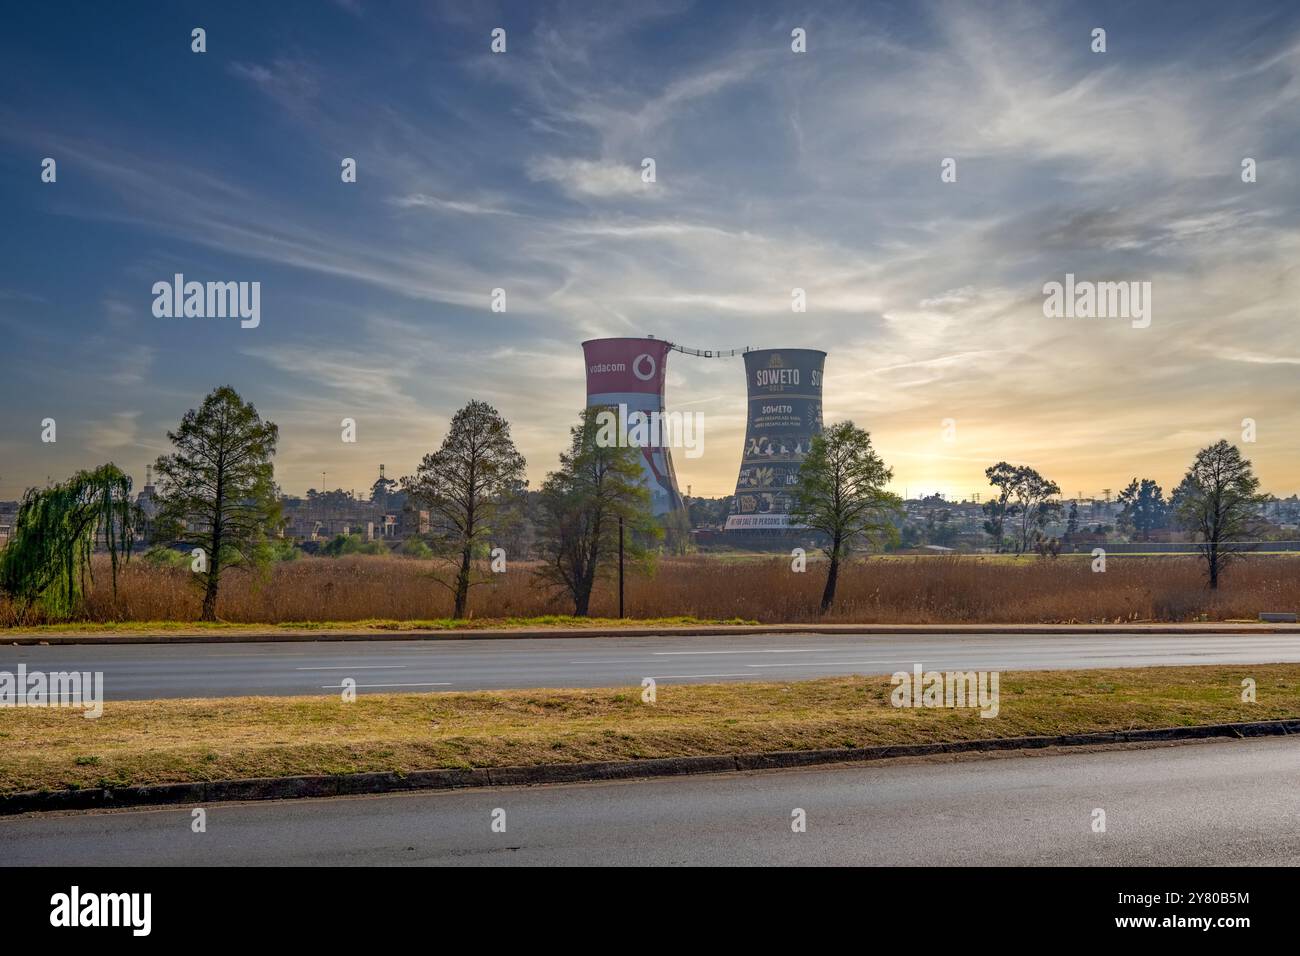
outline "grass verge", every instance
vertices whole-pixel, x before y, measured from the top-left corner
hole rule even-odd
[[[986,720],[973,710],[902,709],[891,706],[889,677],[846,677],[796,682],[660,686],[656,705],[641,703],[640,688],[364,695],[351,704],[323,697],[108,702],[102,717],[90,721],[74,710],[0,708],[0,793],[277,776],[527,765],[916,743],[1136,729],[1300,717],[1300,664],[1003,673],[1000,716]],[[1241,680],[1249,676],[1257,682],[1258,704],[1241,702]]]
[[[566,615],[542,615],[529,617],[467,618],[459,619],[447,618],[407,620],[385,619],[368,619],[356,621],[308,621],[259,624],[243,622],[157,621],[74,622],[0,628],[0,637],[48,633],[69,634],[249,632],[304,631],[392,632],[454,630],[612,628],[675,627],[713,625],[757,625],[758,621],[744,618],[710,619],[682,616],[631,619],[623,618],[578,617]]]

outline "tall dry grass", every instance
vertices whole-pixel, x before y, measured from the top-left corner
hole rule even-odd
[[[974,558],[871,558],[851,562],[842,573],[834,610],[824,617],[817,612],[825,570],[813,563],[804,574],[791,573],[789,558],[732,559],[698,556],[662,560],[654,576],[629,575],[625,602],[629,617],[751,618],[764,622],[942,623],[946,622],[989,623],[1181,621],[1253,618],[1262,610],[1296,611],[1300,606],[1300,558],[1258,555],[1244,557],[1229,569],[1217,594],[1206,589],[1200,563],[1193,557],[1111,557],[1105,573],[1092,573],[1089,559],[1010,561]],[[432,578],[432,562],[396,557],[357,556],[337,559],[307,558],[275,565],[265,579],[232,572],[223,581],[218,613],[226,621],[251,623],[441,618],[451,614],[451,595]],[[133,560],[120,577],[117,596],[112,595],[107,568],[99,568],[81,619],[90,621],[197,620],[201,598],[187,570],[155,567]],[[515,563],[509,572],[472,591],[470,609],[475,618],[571,613],[572,605],[535,588],[526,564]],[[611,581],[602,585],[591,606],[593,616],[615,616],[618,600]],[[14,608],[0,598],[0,626],[18,623]]]

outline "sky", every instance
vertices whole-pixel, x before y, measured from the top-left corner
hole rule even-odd
[[[1300,9],[1295,3],[770,3],[756,2],[319,3],[28,4],[7,9],[0,48],[0,500],[111,459],[142,483],[146,464],[170,449],[165,434],[214,387],[230,383],[281,429],[276,478],[291,495],[322,487],[366,490],[383,462],[390,478],[410,474],[470,397],[492,402],[510,421],[534,486],[553,468],[584,399],[583,339],[651,334],[696,348],[823,348],[825,418],[866,427],[902,494],[988,492],[983,469],[1001,459],[1034,466],[1071,496],[1116,492],[1136,476],[1173,488],[1199,448],[1224,438],[1242,446],[1269,492],[1300,492]],[[704,413],[704,455],[674,457],[681,490],[717,497],[734,491],[747,411],[742,363],[672,354],[666,382],[668,409]],[[188,280],[260,282],[260,321],[154,316],[152,287],[179,272]],[[1044,315],[1045,283],[1081,280],[1151,283],[1151,322]],[[356,443],[341,442],[341,419],[356,420]],[[357,182],[342,182],[343,158],[357,160]],[[791,312],[793,288],[806,290],[807,312]],[[206,30],[206,53],[191,51],[193,28]],[[41,442],[44,418],[56,419],[56,442]],[[491,311],[492,289],[506,290],[506,311]],[[505,53],[490,50],[493,29],[505,29]],[[806,31],[806,53],[791,50],[794,28]],[[56,181],[42,182],[44,158],[56,159]],[[1244,158],[1255,160],[1256,182],[1242,182]],[[1093,52],[1093,29],[1105,29],[1106,52]],[[956,181],[942,181],[943,160],[955,159]],[[644,158],[655,159],[655,182],[642,181]]]

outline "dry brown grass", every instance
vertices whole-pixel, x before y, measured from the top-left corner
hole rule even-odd
[[[1048,735],[1300,717],[1300,664],[1002,673],[999,716],[989,720],[968,709],[902,709],[889,705],[889,677],[849,677],[785,683],[660,686],[656,705],[641,703],[640,688],[364,695],[349,705],[335,697],[249,698],[108,702],[100,719],[88,719],[72,709],[0,709],[0,792],[290,775],[542,764]],[[1245,675],[1257,680],[1258,704],[1242,703],[1240,681]]]
[[[764,623],[825,621],[851,623],[1070,623],[1255,619],[1260,611],[1300,610],[1300,557],[1252,555],[1230,567],[1217,594],[1206,589],[1200,563],[1194,556],[1110,557],[1106,573],[1092,573],[1089,558],[1007,560],[995,558],[873,558],[851,562],[842,575],[835,608],[825,618],[817,613],[824,572],[814,563],[805,574],[791,573],[789,558],[731,558],[700,556],[662,560],[654,576],[630,575],[627,588],[627,614],[635,619],[684,615],[701,619],[753,619]],[[307,558],[275,565],[266,580],[235,573],[224,579],[218,615],[230,622],[264,623],[443,618],[451,612],[450,595],[431,578],[431,562],[395,557],[356,556],[337,559]],[[97,575],[84,618],[90,621],[195,620],[200,598],[186,570],[155,568],[134,559],[122,575],[115,600],[104,568]],[[572,611],[571,606],[534,588],[527,564],[514,563],[510,571],[473,590],[470,605],[475,618],[528,617]],[[592,602],[593,616],[614,616],[618,610],[613,586],[606,582]],[[16,624],[13,608],[0,599],[0,625]]]

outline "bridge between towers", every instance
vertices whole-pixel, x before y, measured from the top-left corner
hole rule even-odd
[[[736,348],[725,350],[705,350],[693,348],[670,342],[666,342],[667,348],[689,355],[707,358],[722,358],[739,356],[754,350],[750,345],[742,348]]]
[[[747,424],[732,513],[725,524],[728,531],[783,532],[792,527],[789,518],[792,491],[798,486],[800,467],[811,446],[812,438],[822,430],[822,377],[826,352],[807,349],[758,349],[751,347],[724,349],[698,349],[648,335],[642,338],[629,337],[588,340],[582,343],[586,367],[588,406],[621,407],[651,415],[663,412],[667,357],[670,350],[706,359],[743,357],[747,386]],[[642,447],[643,484],[650,493],[652,512],[660,516],[683,511],[683,504],[669,447],[660,445]]]

